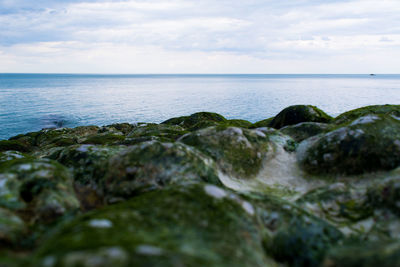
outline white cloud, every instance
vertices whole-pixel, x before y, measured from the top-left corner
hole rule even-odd
[[[285,2],[253,0],[245,1],[178,0],[164,1],[157,0],[141,1],[56,1],[39,0],[36,6],[28,5],[26,1],[0,1],[0,11],[2,6],[8,12],[0,12],[0,71],[7,72],[133,72],[137,73],[208,72],[276,73],[281,72],[322,72],[329,73],[348,72],[353,73],[368,72],[385,72],[400,73],[400,65],[392,60],[400,48],[400,4],[399,0],[307,1],[300,0]],[[381,61],[381,65],[373,64]]]

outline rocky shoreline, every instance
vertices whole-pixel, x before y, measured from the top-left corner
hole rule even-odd
[[[400,260],[400,105],[370,106],[350,111],[333,118],[314,106],[299,105],[286,108],[274,117],[253,123],[243,120],[228,120],[219,114],[204,112],[170,119],[160,124],[144,123],[122,123],[105,126],[85,126],[73,128],[45,129],[0,141],[0,266],[92,266],[326,266],[399,266]]]

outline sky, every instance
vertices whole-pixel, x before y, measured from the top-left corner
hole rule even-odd
[[[0,72],[39,73],[346,73],[400,73],[400,0],[200,0],[136,0],[132,1],[92,0],[0,0]]]

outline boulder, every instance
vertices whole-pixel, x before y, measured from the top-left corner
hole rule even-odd
[[[279,129],[285,126],[297,124],[303,122],[316,122],[327,123],[331,121],[331,117],[321,110],[314,106],[308,105],[295,105],[286,108],[276,115],[269,124],[268,127]]]
[[[254,219],[254,211],[250,204],[241,200],[238,196],[214,185],[202,184],[198,184],[185,187],[170,187],[142,194],[126,202],[106,207],[79,217],[62,227],[39,248],[33,260],[35,266],[99,266],[231,266],[277,266],[272,259],[265,255],[262,245],[259,229]]]
[[[260,130],[251,130],[234,127],[219,126],[202,129],[185,135],[178,140],[181,142],[194,147],[198,149],[215,160],[224,173],[239,177],[246,178],[255,176],[261,169],[269,147],[269,139],[267,135]]]
[[[309,122],[302,122],[304,123],[299,123],[294,125],[286,126],[280,129],[282,133],[291,137],[297,142],[300,142],[310,137],[329,131],[332,127],[331,125],[325,123]]]
[[[206,182],[220,185],[217,168],[214,161],[195,149],[179,142],[173,143],[163,143],[155,141],[141,143],[137,145],[128,147],[110,158],[104,178],[100,183],[108,202],[112,202],[121,199],[125,199],[135,195],[142,191],[160,188],[171,184],[178,185],[183,185],[201,182]]]
[[[63,215],[67,212],[75,210],[79,207],[79,202],[75,196],[72,184],[72,176],[68,169],[56,162],[44,159],[18,159],[4,162],[0,166],[0,207],[6,208],[26,214],[30,221],[41,221],[46,222],[51,221]]]
[[[297,157],[300,164],[304,170],[314,174],[359,174],[376,171],[394,169],[400,165],[400,121],[388,115],[368,115],[359,118],[347,125],[327,133],[315,136],[307,139],[300,144],[297,151]]]

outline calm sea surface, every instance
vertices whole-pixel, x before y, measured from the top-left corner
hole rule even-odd
[[[38,74],[0,74],[0,139],[5,139],[18,134],[53,126],[60,121],[66,128],[82,125],[103,125],[119,122],[159,122],[175,116],[187,115],[200,111],[210,111],[219,113],[230,119],[237,118],[244,119],[254,122],[271,117],[287,106],[297,104],[310,104],[318,106],[330,115],[335,116],[345,111],[363,106],[377,104],[400,104],[400,75],[379,75],[375,76],[363,75],[84,75]]]

